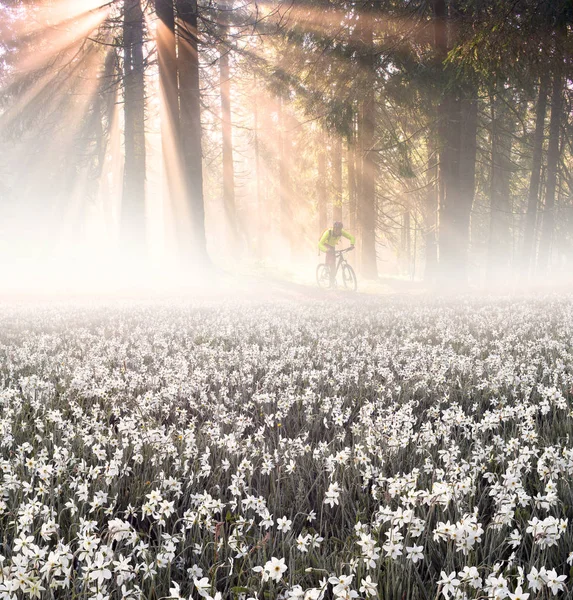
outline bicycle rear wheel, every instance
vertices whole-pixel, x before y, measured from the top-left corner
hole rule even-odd
[[[357,279],[354,271],[352,267],[348,264],[344,264],[342,267],[342,276],[344,287],[352,291],[357,291]]]
[[[330,287],[330,269],[328,265],[324,264],[318,264],[316,272],[316,280],[319,287],[323,289],[326,289]]]

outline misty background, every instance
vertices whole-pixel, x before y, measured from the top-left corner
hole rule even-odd
[[[322,231],[338,219],[357,237],[357,250],[350,258],[362,281],[395,278],[435,285],[529,285],[535,282],[570,282],[573,247],[571,80],[571,3],[564,0],[415,0],[345,1],[157,0],[0,0],[0,261],[4,285],[77,281],[118,281],[150,274],[200,282],[205,268],[239,269],[312,279],[317,262],[317,242]]]

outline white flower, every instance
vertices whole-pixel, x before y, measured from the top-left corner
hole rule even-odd
[[[389,541],[382,546],[385,551],[387,556],[393,560],[395,560],[404,553],[402,552],[403,544],[399,542]]]
[[[201,568],[197,565],[193,565],[193,566],[187,569],[187,575],[192,579],[199,578],[203,577],[203,572]]]
[[[118,560],[112,562],[114,566],[114,571],[116,574],[116,581],[119,586],[123,585],[125,582],[129,581],[135,577],[134,570],[131,564],[131,557],[124,558],[120,553]]]
[[[291,529],[292,521],[290,520],[285,516],[286,517],[278,518],[277,521],[277,529],[281,532],[286,533]]]
[[[450,594],[455,595],[456,589],[460,584],[460,581],[456,577],[456,572],[454,571],[448,575],[442,570],[440,576],[441,578],[438,582],[442,593],[447,600]]]
[[[288,596],[288,598],[296,600],[304,600],[305,595],[305,591],[303,589],[300,585],[295,585],[294,587],[287,592]]]
[[[269,574],[269,578],[277,582],[281,580],[283,575],[286,571],[288,567],[285,563],[285,558],[277,559],[276,557],[272,557],[271,560],[266,562],[264,569]]]
[[[410,547],[406,547],[406,550],[408,559],[415,563],[424,559],[423,550],[423,546],[417,546],[415,545]]]
[[[535,592],[540,591],[544,585],[544,580],[543,576],[546,570],[542,567],[542,572],[540,572],[534,567],[532,567],[529,574],[527,575],[528,585],[529,589]]]
[[[208,590],[210,589],[211,585],[207,577],[200,578],[202,579],[194,578],[193,581],[194,585],[196,588],[199,595],[204,598],[208,598],[209,594]]]
[[[39,579],[36,580],[30,580],[27,587],[23,591],[28,594],[29,594],[30,598],[41,598],[41,592],[47,588],[42,587]]]
[[[33,536],[27,536],[23,535],[15,539],[14,544],[13,553],[15,554],[21,552],[25,554],[34,540]]]
[[[359,589],[359,591],[373,597],[377,596],[377,583],[372,581],[371,577],[368,575],[366,578],[361,580],[361,586]]]
[[[529,593],[524,593],[520,584],[516,589],[514,593],[509,592],[509,596],[510,600],[528,600],[528,599],[530,595]]]
[[[564,587],[564,582],[567,576],[563,575],[558,576],[555,569],[551,569],[544,574],[544,579],[546,584],[551,590],[554,596],[560,591],[563,591]]]
[[[517,529],[514,529],[511,533],[508,540],[508,544],[515,549],[516,548],[521,544],[522,538],[522,537]]]
[[[323,502],[330,505],[332,508],[335,504],[339,504],[340,488],[337,482],[334,482],[329,485],[328,491],[325,494],[325,498]]]
[[[111,537],[114,541],[121,541],[127,539],[131,536],[132,528],[130,523],[117,518],[108,521],[108,530]]]
[[[262,519],[259,525],[267,530],[274,525],[273,517],[274,516],[267,511],[269,510],[265,510],[262,515],[261,514]]]
[[[104,559],[102,554],[98,553],[93,563],[89,567],[89,576],[90,580],[97,582],[98,587],[102,586],[105,580],[111,579],[112,573],[110,569],[108,568],[110,563]]]
[[[308,547],[311,540],[312,539],[310,534],[306,534],[306,535],[299,534],[296,541],[296,545],[298,550],[302,553],[307,553],[308,551]]]
[[[481,589],[482,585],[482,579],[479,574],[478,568],[474,566],[470,567],[466,565],[463,570],[458,573],[459,578],[462,583],[466,583],[473,587],[475,590]]]
[[[336,596],[340,596],[348,590],[354,576],[353,574],[347,576],[343,575],[339,576],[341,577],[331,576],[328,580],[334,587],[333,592]]]
[[[497,577],[493,575],[490,575],[487,580],[488,588],[493,595],[496,600],[502,600],[507,597],[509,593],[508,584],[507,580],[501,575]]]
[[[169,591],[169,598],[172,598],[176,600],[186,600],[180,594],[180,587],[178,583],[174,582],[173,582],[172,586]]]

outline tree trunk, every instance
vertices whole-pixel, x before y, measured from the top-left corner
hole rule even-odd
[[[536,117],[533,144],[532,165],[530,179],[522,257],[522,274],[526,277],[529,273],[531,264],[535,262],[534,250],[535,246],[535,231],[538,207],[543,151],[544,132],[549,80],[549,71],[545,69],[540,79],[539,91],[536,109]]]
[[[440,276],[444,281],[454,276],[454,265],[456,254],[454,209],[456,201],[459,201],[459,154],[461,142],[461,114],[459,110],[459,102],[453,91],[453,86],[447,86],[438,107],[439,178],[439,227],[438,232]],[[447,9],[445,0],[432,0],[434,32],[434,42],[437,58],[442,69],[448,53],[447,22]]]
[[[437,223],[438,199],[438,161],[435,137],[435,132],[431,130],[428,142],[428,155],[427,186],[426,197],[424,200],[424,226],[425,262],[424,281],[430,283],[434,283],[437,272],[437,267],[438,259],[437,250],[438,250],[436,237]]]
[[[411,217],[409,210],[405,210],[402,215],[401,244],[401,261],[400,259],[402,275],[403,274],[409,277],[411,274]]]
[[[179,28],[178,58],[179,62],[180,122],[182,158],[185,176],[186,207],[191,221],[191,227],[184,223],[180,229],[180,245],[182,249],[182,259],[187,262],[194,253],[194,263],[204,265],[208,264],[205,229],[205,215],[203,191],[201,121],[198,40],[198,10],[196,0],[177,0],[177,13],[180,21]]]
[[[125,157],[121,219],[122,241],[127,253],[131,259],[139,261],[145,258],[145,188],[146,166],[145,129],[145,99],[143,45],[144,18],[140,0],[125,0],[124,13],[124,75]]]
[[[343,193],[342,174],[342,143],[339,135],[335,134],[333,141],[333,184],[334,188],[333,203],[333,221],[338,221],[342,222],[342,197]]]
[[[439,175],[441,188],[439,214],[439,265],[442,278],[456,280],[461,275],[458,271],[460,243],[457,219],[457,211],[461,199],[460,180],[461,126],[461,112],[459,99],[450,91],[446,91],[445,96],[438,109],[440,149]]]
[[[327,179],[326,168],[326,160],[324,140],[324,134],[320,134],[320,146],[318,150],[317,189],[318,219],[320,234],[327,228],[327,196],[326,183]]]
[[[495,91],[490,94],[490,105],[492,125],[491,138],[491,157],[490,218],[488,260],[488,278],[493,281],[506,281],[509,275],[511,246],[510,229],[510,215],[511,211],[510,196],[510,177],[512,169],[511,158],[513,125],[507,108],[499,97],[499,93]]]
[[[466,85],[463,90],[463,95],[461,101],[461,142],[460,165],[460,201],[458,206],[456,224],[459,237],[458,269],[462,284],[466,282],[468,275],[471,212],[474,200],[475,190],[477,143],[477,119],[478,115],[477,90],[472,86]]]
[[[545,201],[543,215],[538,261],[538,273],[545,273],[549,266],[555,218],[554,212],[556,184],[560,158],[560,133],[563,116],[563,88],[562,65],[557,63],[554,71],[551,98],[551,113],[549,129],[549,137],[547,157],[547,175]]]
[[[356,177],[356,150],[354,133],[353,131],[347,142],[347,157],[348,169],[347,173],[348,179],[348,186],[349,204],[348,208],[349,216],[349,227],[351,232],[355,232],[356,228],[356,212],[357,200]]]
[[[228,229],[231,240],[231,250],[236,250],[237,240],[237,223],[235,189],[232,132],[231,89],[231,77],[229,60],[230,50],[225,44],[228,38],[230,16],[232,9],[232,0],[221,0],[221,36],[223,43],[220,56],[220,83],[221,105],[222,133],[223,190],[223,203],[227,220]]]
[[[173,0],[155,0],[156,13],[158,17],[156,40],[158,59],[160,88],[164,109],[162,124],[162,138],[166,137],[169,141],[179,134],[179,120],[178,82],[177,53],[175,31],[175,17]]]
[[[291,177],[290,168],[292,152],[290,122],[281,97],[278,103],[279,151],[279,187],[280,209],[280,224],[281,234],[288,250],[290,253],[291,247],[291,241],[293,222],[292,206]]]
[[[438,232],[439,250],[439,269],[442,280],[459,286],[467,284],[467,271],[470,217],[474,194],[475,182],[476,135],[477,125],[477,103],[473,86],[459,82],[452,66],[446,64],[443,68],[445,78],[443,95],[438,107],[439,173],[439,228]],[[438,59],[443,66],[449,52],[447,7],[445,0],[432,0],[434,19],[434,42]]]
[[[163,162],[163,192],[170,210],[168,212],[169,218],[166,222],[166,240],[171,243],[177,239],[174,219],[181,218],[179,205],[181,191],[180,182],[182,175],[180,129],[177,50],[175,27],[175,17],[173,0],[155,0],[155,8],[158,19],[156,31],[156,41],[161,99],[161,138]]]
[[[362,54],[360,63],[366,78],[365,87],[359,109],[357,135],[361,163],[359,188],[358,219],[360,227],[361,249],[361,270],[364,278],[377,279],[376,235],[377,214],[376,205],[376,178],[377,172],[374,147],[375,138],[376,114],[375,92],[376,62],[373,46],[373,29],[372,16],[371,12],[365,12],[365,18],[359,21],[361,49]]]

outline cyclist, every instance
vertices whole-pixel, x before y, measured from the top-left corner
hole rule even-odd
[[[325,263],[329,267],[330,281],[331,288],[334,285],[336,272],[335,247],[339,242],[342,236],[350,240],[351,248],[354,248],[355,242],[355,237],[343,229],[343,223],[339,221],[335,221],[332,227],[325,230],[321,236],[318,246],[319,250],[326,253]]]

